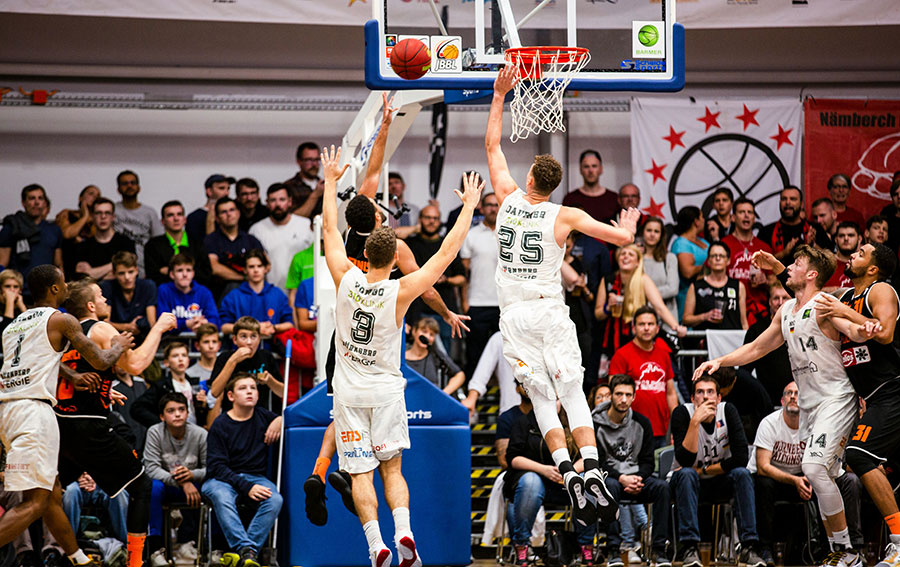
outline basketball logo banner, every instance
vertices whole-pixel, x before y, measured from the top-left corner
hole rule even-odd
[[[631,121],[632,179],[642,192],[641,212],[660,217],[667,223],[674,222],[679,210],[690,205],[699,206],[708,218],[712,207],[712,192],[719,187],[731,188],[736,198],[744,196],[755,202],[760,223],[771,223],[779,218],[778,195],[783,186],[800,183],[802,164],[801,158],[802,106],[796,99],[672,100],[634,98],[632,102]]]

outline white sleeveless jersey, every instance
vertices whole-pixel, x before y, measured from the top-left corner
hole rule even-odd
[[[717,404],[713,431],[709,434],[702,424],[699,428],[699,434],[697,455],[694,466],[699,467],[707,466],[727,460],[731,456],[729,435],[725,413],[725,401]],[[695,408],[691,401],[684,404],[691,418],[694,414]]]
[[[60,361],[68,345],[58,352],[51,345],[46,329],[49,319],[58,310],[48,307],[37,307],[26,311],[17,316],[4,331],[2,335],[2,345],[4,358],[0,378],[0,402],[19,399],[47,400],[55,405]]]
[[[544,298],[564,301],[560,272],[566,249],[559,246],[556,240],[554,228],[560,205],[548,202],[533,205],[525,200],[525,192],[518,188],[503,201],[497,220],[497,236],[499,244],[499,258],[495,278],[498,294],[498,300],[501,310],[516,303]]]
[[[402,328],[396,325],[396,315],[399,280],[383,280],[373,284],[368,283],[365,274],[359,269],[353,266],[340,281],[335,309],[335,368],[333,382],[335,399],[346,406],[357,407],[377,407],[393,403],[402,397],[406,382],[400,371]]]
[[[799,407],[808,413],[825,401],[840,399],[856,394],[843,366],[839,340],[832,340],[823,333],[817,322],[814,296],[795,313],[796,298],[783,303],[781,317],[782,334],[787,345],[793,377],[797,384],[799,392]]]

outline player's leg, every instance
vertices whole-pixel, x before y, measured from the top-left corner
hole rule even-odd
[[[327,524],[327,510],[325,502],[325,476],[335,452],[335,445],[334,422],[328,425],[323,435],[323,438],[313,471],[304,483],[306,515],[313,525],[321,526]]]
[[[4,546],[19,537],[28,527],[33,522],[45,514],[48,507],[51,491],[40,488],[34,488],[22,492],[22,502],[7,510],[0,517],[0,546]]]

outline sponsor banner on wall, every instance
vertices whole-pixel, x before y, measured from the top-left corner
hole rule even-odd
[[[175,2],[168,0],[0,0],[0,12],[6,12],[167,19],[209,20],[361,26],[372,17],[372,0],[182,0]],[[884,9],[886,0],[683,0],[677,3],[677,19],[689,28],[782,27],[808,26],[900,25],[900,10]],[[659,0],[632,0],[620,2],[616,0],[577,0],[580,29],[630,29],[634,20],[647,20],[648,5],[659,4]],[[390,24],[400,26],[433,26],[428,0],[390,0]],[[438,6],[448,6],[453,27],[475,27],[475,7],[482,0],[434,0]],[[566,0],[553,0],[525,28],[566,28]],[[514,13],[520,19],[536,5],[535,0],[509,0]]]
[[[769,223],[778,219],[778,194],[784,186],[799,183],[801,172],[801,128],[802,106],[797,99],[671,100],[638,98],[632,100],[631,117],[632,179],[642,193],[642,213],[663,218],[666,223],[674,222],[680,209],[692,205],[700,207],[707,214],[711,208],[713,191],[721,186],[731,188],[735,197],[745,196],[755,202],[760,222]]]
[[[827,182],[832,175],[842,173],[850,177],[851,183],[848,205],[863,213],[864,218],[880,213],[885,206],[891,204],[889,192],[894,172],[900,171],[900,101],[808,99],[805,103],[805,154],[804,177],[809,203],[820,197],[828,197]]]

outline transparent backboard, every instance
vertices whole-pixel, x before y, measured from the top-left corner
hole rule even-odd
[[[372,90],[437,89],[464,90],[471,89],[490,90],[507,48],[534,46],[579,46],[590,50],[590,62],[572,81],[569,90],[590,90],[677,91],[684,86],[684,29],[675,22],[675,0],[370,0],[374,16],[366,25],[366,84]],[[390,55],[393,45],[408,37],[418,38],[430,48],[431,68],[421,79],[403,80],[390,68]]]

